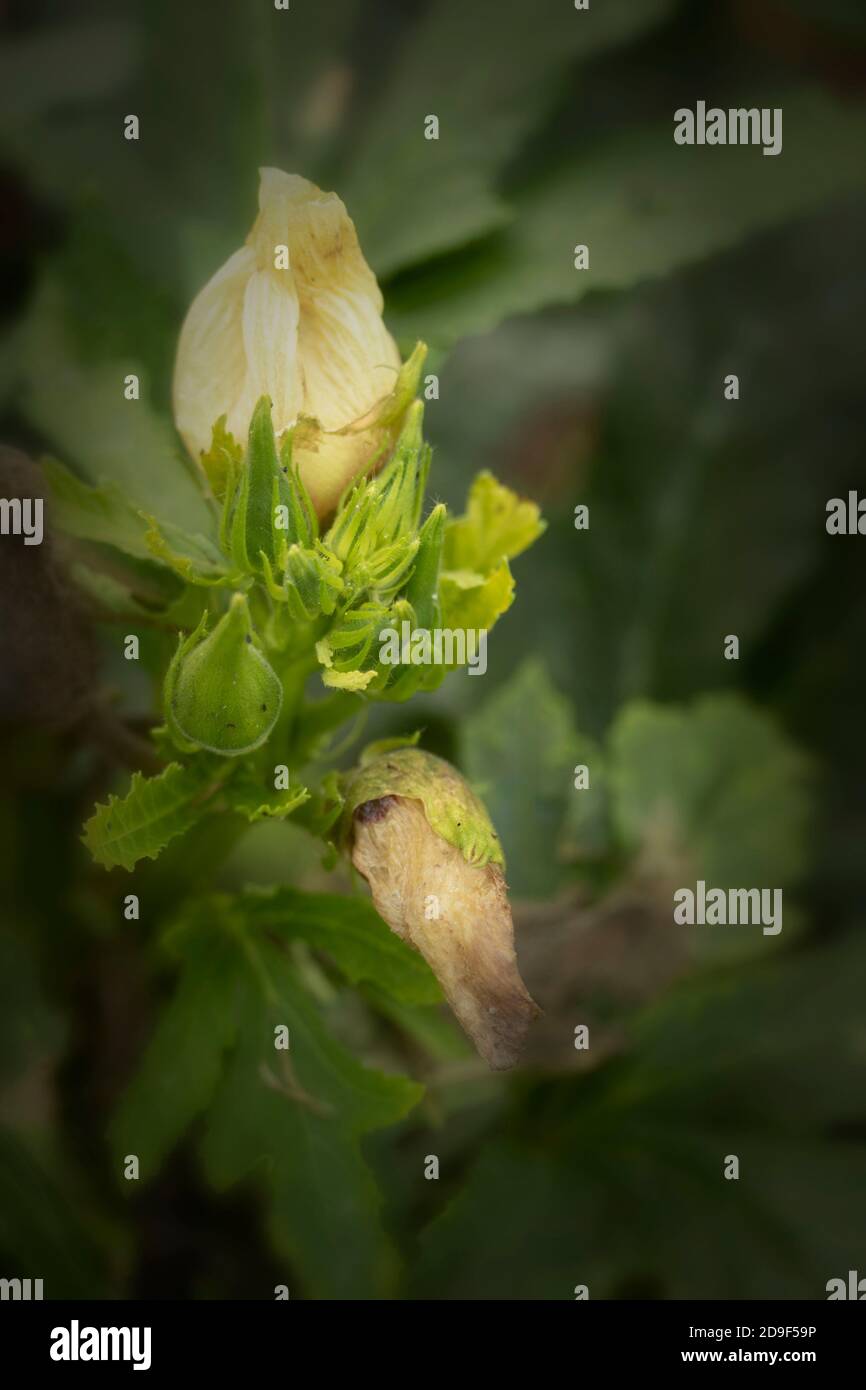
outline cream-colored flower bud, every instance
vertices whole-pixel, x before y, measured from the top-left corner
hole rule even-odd
[[[352,478],[381,464],[390,452],[403,412],[416,388],[421,362],[417,351],[401,371],[400,354],[382,319],[383,301],[375,276],[364,259],[353,223],[342,201],[299,176],[266,167],[260,171],[259,214],[243,248],[236,252],[203,288],[190,307],[180,335],[174,378],[174,411],[177,428],[194,458],[209,447],[214,423],[225,414],[228,431],[244,440],[257,402],[263,396],[271,397],[276,434],[297,424],[293,455],[320,517],[328,514]]]

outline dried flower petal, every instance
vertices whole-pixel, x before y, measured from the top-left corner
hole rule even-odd
[[[511,1067],[517,1061],[529,1027],[539,1011],[520,978],[514,947],[513,926],[503,870],[491,853],[470,862],[455,839],[463,832],[462,816],[486,812],[457,773],[445,762],[415,749],[401,749],[374,760],[356,774],[349,787],[351,857],[354,865],[369,883],[376,908],[394,932],[420,951],[438,978],[458,1020],[488,1064],[496,1070]],[[403,785],[425,778],[438,825],[454,828],[451,840],[434,830],[423,798],[389,791],[364,800],[364,790]],[[476,826],[470,844],[479,845],[481,832]]]

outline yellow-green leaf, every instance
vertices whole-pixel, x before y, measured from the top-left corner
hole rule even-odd
[[[487,470],[475,477],[470,491],[466,513],[452,522],[446,529],[443,563],[445,570],[474,570],[486,575],[504,560],[514,558],[525,550],[541,535],[545,528],[539,508],[534,502],[522,499],[513,491],[501,483]]]

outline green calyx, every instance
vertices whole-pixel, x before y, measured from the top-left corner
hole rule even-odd
[[[167,673],[164,690],[164,705],[168,727],[178,747],[187,752],[201,749],[231,758],[254,751],[266,740],[278,718],[282,703],[282,687],[279,679],[257,644],[245,595],[235,593],[229,608],[209,634],[206,614],[190,637],[181,640]]]
[[[431,628],[437,625],[440,611],[438,588],[447,513],[446,507],[440,503],[432,511],[420,531],[418,549],[412,574],[406,589],[406,598],[414,610],[417,626]]]
[[[354,813],[362,804],[389,796],[398,796],[419,801],[430,826],[436,834],[459,850],[468,863],[479,866],[492,863],[504,868],[504,854],[484,805],[457,771],[446,761],[414,747],[403,747],[373,756],[344,777],[342,787],[344,802],[339,836],[345,845],[351,842]]]
[[[170,541],[160,535],[158,554],[194,584],[239,588],[248,594],[263,646],[283,672],[287,663],[317,659],[324,686],[357,694],[367,701],[403,702],[419,691],[434,691],[454,666],[454,641],[489,630],[510,605],[515,588],[508,560],[526,548],[544,529],[537,509],[485,473],[474,480],[464,517],[451,517],[441,502],[422,520],[431,452],[423,437],[424,404],[405,393],[416,389],[424,349],[419,347],[406,367],[406,389],[395,401],[389,457],[378,474],[357,480],[343,496],[327,532],[320,537],[316,513],[292,455],[302,448],[303,421],[275,439],[270,400],[263,396],[255,408],[244,451],[226,430],[224,418],[215,423],[211,447],[201,460],[215,497],[221,499],[220,552],[190,547],[165,559]],[[434,647],[431,638],[441,630],[449,640]],[[197,734],[192,746],[213,746]],[[179,726],[174,737],[183,746]]]
[[[290,546],[311,547],[318,536],[318,523],[311,501],[292,459],[291,431],[287,433],[278,452],[271,416],[271,401],[263,396],[258,402],[251,421],[244,464],[233,467],[231,481],[225,487],[221,533],[223,548],[239,571],[262,578],[282,568]]]

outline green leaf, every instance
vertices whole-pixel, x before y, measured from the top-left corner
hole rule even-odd
[[[216,500],[222,503],[233,486],[238,473],[243,463],[244,453],[243,447],[226,428],[226,416],[224,415],[213,425],[211,443],[209,449],[201,454],[201,464]]]
[[[487,1144],[465,1187],[427,1230],[411,1293],[415,1297],[573,1300],[576,1283],[588,1284],[591,1299],[636,1296],[679,1299],[826,1298],[826,1280],[857,1266],[859,1233],[866,1216],[863,1182],[864,1145],[852,1139],[824,1137],[823,1128],[860,1118],[866,1070],[860,1023],[864,961],[863,933],[832,946],[683,988],[647,1011],[634,1028],[632,1055],[606,1065],[592,1079],[544,1080],[514,1097],[501,1126],[508,1136]],[[739,1180],[724,1179],[725,1158],[739,1156]]]
[[[812,807],[810,762],[785,737],[772,718],[733,695],[709,695],[684,708],[636,701],[623,706],[603,748],[576,729],[571,705],[553,686],[543,666],[533,658],[464,721],[464,764],[499,829],[508,858],[510,886],[525,896],[550,896],[563,881],[566,864],[580,869],[618,865],[618,839],[640,873],[663,895],[703,878],[708,887],[795,887],[808,866],[807,839]],[[743,925],[691,936],[698,950],[732,951],[756,947],[766,940],[758,927]],[[573,769],[580,764],[589,768],[589,787],[574,787]],[[786,927],[796,926],[797,914],[792,903],[785,910]]]
[[[858,389],[848,337],[864,307],[857,295],[856,251],[864,230],[855,216],[849,235],[838,242],[838,219],[829,214],[803,228],[791,227],[738,254],[737,265],[756,287],[736,313],[729,312],[731,261],[726,257],[689,276],[688,294],[672,282],[647,289],[634,301],[512,321],[492,338],[462,345],[442,388],[451,420],[441,414],[437,442],[445,494],[458,495],[464,476],[504,447],[548,495],[549,530],[531,557],[515,566],[521,596],[490,648],[500,669],[516,668],[528,647],[542,655],[560,688],[571,693],[582,731],[600,738],[622,702],[637,696],[677,701],[758,677],[766,698],[768,677],[779,694],[793,684],[790,663],[779,666],[778,634],[801,609],[798,596],[833,543],[816,523],[830,495],[846,495],[860,442],[855,429],[841,430],[839,411]],[[806,237],[810,245],[833,246],[836,271],[852,291],[840,300],[807,276],[796,304],[790,296],[790,276]],[[724,400],[723,379],[735,363],[741,381],[740,401]],[[572,514],[575,502],[588,504],[591,527],[576,532]],[[739,634],[741,660],[723,660],[724,635]],[[776,324],[772,343],[763,329]],[[778,441],[768,453],[768,433]]]
[[[141,513],[148,526],[145,538],[149,554],[164,564],[186,582],[200,586],[225,586],[234,584],[240,576],[228,572],[216,546],[201,534],[191,535],[169,522],[159,522],[155,516]]]
[[[584,747],[577,735],[569,702],[555,689],[541,663],[531,658],[464,722],[462,745],[466,770],[497,826],[507,857],[509,886],[517,895],[545,896],[553,892],[563,878],[563,867],[558,858],[558,847],[568,806],[573,799],[590,794],[573,790],[573,769]]]
[[[376,1296],[390,1290],[395,1258],[379,1222],[380,1198],[361,1154],[360,1138],[371,1130],[397,1123],[420,1098],[423,1088],[402,1077],[387,1076],[362,1066],[329,1035],[275,932],[294,938],[294,923],[306,921],[302,894],[288,894],[271,920],[267,895],[209,898],[186,910],[166,939],[183,961],[178,989],[155,1034],[113,1126],[114,1151],[143,1153],[148,1176],[195,1118],[205,1112],[200,1151],[207,1180],[220,1191],[250,1178],[268,1195],[268,1227],[277,1255],[297,1262],[304,1279],[303,1292],[325,1297]],[[363,978],[368,978],[361,941],[341,947],[329,931],[339,912],[328,899],[313,898],[312,924]],[[393,963],[378,971],[396,990],[411,994]],[[288,1049],[275,1045],[288,1028]]]
[[[170,425],[148,403],[145,390],[137,401],[124,398],[124,377],[130,373],[143,374],[131,342],[126,358],[92,360],[77,344],[66,324],[68,291],[54,271],[45,278],[20,335],[20,406],[25,418],[95,486],[114,485],[131,504],[192,534],[213,534],[216,528],[199,479],[181,452]]]
[[[574,1300],[576,1284],[587,1284],[590,1298],[751,1299],[824,1299],[826,1278],[857,1267],[857,1241],[851,1230],[866,1218],[861,1178],[866,1146],[813,1140],[797,1144],[728,1124],[705,1129],[687,1123],[682,1114],[662,1121],[642,1112],[616,1118],[583,1104],[574,1086],[560,1095],[556,1113],[564,1122],[567,1104],[586,1127],[583,1141],[572,1132],[554,1155],[525,1139],[521,1145],[502,1141],[488,1147],[450,1209],[431,1227],[414,1273],[413,1298]],[[741,1164],[740,1181],[725,1181],[722,1171],[726,1154],[737,1154]]]
[[[781,958],[697,976],[655,1003],[628,1025],[635,1057],[623,1089],[646,1098],[664,1092],[668,1107],[690,1113],[699,1123],[709,1123],[720,1110],[735,1111],[741,1124],[762,1125],[770,1120],[781,1132],[803,1134],[855,1122],[862,1116],[866,1061],[861,1032],[862,977],[866,964],[866,935],[859,925],[842,938],[785,953]],[[740,1023],[743,1017],[755,1021],[746,1038]]]
[[[110,545],[139,559],[151,559],[152,555],[145,536],[147,524],[135,507],[129,503],[121,490],[114,483],[96,487],[88,486],[57,460],[47,458],[42,465],[51,489],[52,516],[59,529],[78,539]]]
[[[545,529],[538,505],[533,502],[521,499],[510,489],[497,481],[490,472],[485,471],[477,475],[470,490],[466,513],[450,522],[446,529],[443,564],[446,571],[476,571],[487,576],[505,560],[514,558],[532,545]]]
[[[578,732],[572,748],[574,758],[573,769],[586,768],[587,786],[574,786],[568,797],[556,850],[556,860],[572,867],[579,873],[593,870],[595,866],[609,867],[609,857],[613,849],[613,831],[610,819],[610,798],[606,756],[598,743]]]
[[[250,770],[242,769],[227,783],[225,791],[227,802],[231,809],[243,815],[252,823],[267,819],[285,819],[310,799],[310,793],[306,787],[295,785],[279,790],[263,784]]]
[[[443,629],[488,630],[513,603],[514,583],[508,561],[531,545],[543,531],[545,525],[536,504],[522,500],[485,470],[475,478],[469,496],[466,513],[446,526],[438,591]]]
[[[389,323],[401,339],[410,340],[421,333],[440,349],[464,336],[488,331],[509,315],[529,312],[550,304],[575,302],[591,291],[624,289],[714,254],[763,229],[802,215],[860,186],[866,115],[857,104],[838,102],[820,90],[804,89],[768,95],[767,102],[784,110],[784,148],[780,155],[766,159],[758,149],[735,146],[689,147],[674,144],[672,121],[646,130],[634,129],[604,141],[551,174],[540,174],[516,195],[515,222],[494,241],[436,263],[395,285],[389,295]],[[591,248],[589,270],[575,270],[573,247],[580,242]]]
[[[137,1071],[112,1121],[110,1139],[118,1169],[129,1152],[138,1155],[143,1181],[153,1178],[163,1160],[194,1120],[209,1105],[223,1072],[226,1053],[235,1041],[238,1023],[237,951],[225,931],[218,928],[220,906],[216,900],[211,905],[213,926],[209,932],[189,932],[182,945],[184,965],[173,995],[162,1012]]]
[[[144,561],[125,555],[111,547],[89,546],[84,549],[85,560],[71,567],[82,588],[111,611],[126,611],[153,619],[156,614],[165,629],[187,630],[198,623],[202,610],[202,596],[199,590],[183,583],[177,575],[154,560]],[[157,660],[161,667],[162,654]]]
[[[506,560],[487,576],[471,571],[441,571],[439,589],[443,630],[490,630],[501,615],[509,609],[513,601],[515,584]]]
[[[310,798],[300,810],[298,821],[311,836],[330,842],[331,832],[342,811],[343,801],[338,772],[334,768],[324,775],[319,785],[312,790]],[[344,693],[331,696],[311,707],[315,715],[318,708],[332,700],[338,702],[340,709],[332,714],[340,723],[358,713],[356,706],[360,703],[352,696]],[[327,735],[323,730],[315,731],[309,724],[300,734],[303,743],[295,746],[304,748],[306,756],[312,757]],[[347,709],[346,704],[353,706]]]
[[[122,867],[130,871],[141,858],[155,859],[171,840],[187,831],[203,814],[202,806],[209,784],[219,780],[219,771],[215,770],[211,760],[200,760],[187,767],[173,762],[155,777],[145,778],[139,771],[133,774],[129,791],[122,799],[111,794],[106,805],[98,805],[85,826],[83,840],[95,861],[106,868]]]
[[[810,763],[786,738],[772,718],[735,695],[707,696],[684,709],[636,702],[626,706],[613,725],[609,743],[610,777],[614,818],[627,846],[634,852],[657,853],[662,864],[672,858],[674,874],[695,873],[721,887],[756,884],[793,885],[805,874],[810,814]]]
[[[434,1006],[423,1007],[403,1004],[387,993],[366,983],[363,987],[364,998],[381,1014],[432,1058],[442,1062],[471,1062],[475,1055],[472,1046],[451,1013]]]
[[[94,192],[130,253],[162,286],[169,282],[177,294],[178,315],[209,276],[244,240],[255,204],[256,168],[278,150],[281,167],[315,173],[339,132],[350,86],[343,78],[343,59],[359,14],[359,0],[331,0],[327,7],[293,5],[291,18],[271,4],[254,9],[235,0],[222,6],[219,24],[212,24],[212,0],[188,0],[182,13],[168,0],[137,2],[130,20],[71,22],[4,44],[1,108],[4,156],[15,161],[41,193],[56,201]],[[122,107],[142,114],[142,139],[132,152],[122,137]],[[80,55],[90,53],[94,67]]]
[[[140,600],[126,580],[117,579],[112,575],[80,562],[75,562],[68,567],[70,576],[96,607],[100,616],[135,617],[152,618],[155,610],[171,602],[174,596],[166,595],[163,603],[157,602],[153,607]]]
[[[462,0],[438,0],[411,31],[360,146],[348,167],[340,191],[357,223],[362,246],[378,274],[387,275],[486,234],[510,221],[511,211],[495,187],[502,168],[556,100],[570,63],[591,59],[650,28],[672,8],[668,0],[616,0],[582,14],[556,0],[536,0],[533,5],[464,4]],[[471,77],[455,82],[456,54],[470,55]],[[425,119],[431,112],[440,118],[439,140],[425,140]],[[400,210],[395,207],[393,189],[400,189]]]
[[[711,887],[792,889],[807,870],[812,807],[809,760],[789,743],[772,718],[733,695],[705,696],[686,709],[635,702],[626,706],[614,722],[609,741],[609,776],[613,818],[628,850],[640,859],[642,871],[657,876],[661,886],[693,888],[698,878]],[[690,928],[690,938],[698,952],[751,950],[779,938],[764,937],[759,927],[747,924]],[[795,914],[785,909],[783,932],[794,926]]]
[[[0,1208],[0,1258],[3,1262],[3,1277],[43,1278],[45,1299],[99,1299],[108,1297],[108,1271],[110,1255],[101,1225],[85,1195],[71,1178],[69,1161],[44,1164],[41,1158],[9,1131],[0,1128],[0,1191],[4,1195]]]
[[[409,947],[387,927],[367,899],[358,897],[305,893],[289,888],[280,888],[265,892],[248,892],[236,900],[237,909],[245,920],[259,928],[272,930],[286,940],[301,939],[328,952],[347,979],[354,984],[364,981],[377,986],[391,997],[407,1004],[430,1004],[439,1002],[442,997],[437,981],[420,954]]]
[[[360,1297],[386,1293],[390,1287],[392,1258],[378,1220],[379,1197],[360,1151],[361,1134],[399,1121],[421,1096],[421,1088],[403,1078],[386,1076],[363,1067],[329,1037],[311,1003],[299,987],[286,960],[272,946],[262,946],[258,961],[268,992],[248,991],[241,1041],[209,1119],[202,1150],[206,1176],[219,1191],[256,1172],[269,1194],[268,1227],[278,1254],[295,1262],[303,1272],[303,1291],[319,1297]],[[274,1027],[288,1026],[291,1046],[287,1053],[274,1050]]]

